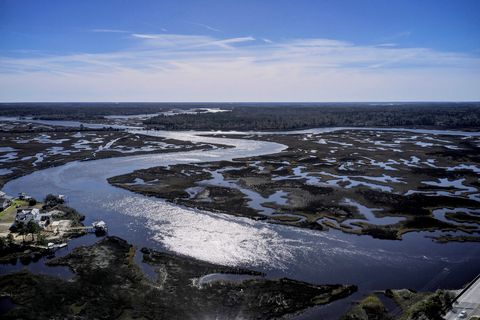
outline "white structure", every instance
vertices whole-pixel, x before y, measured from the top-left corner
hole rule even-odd
[[[100,221],[96,221],[92,223],[92,226],[95,232],[98,233],[106,233],[107,231],[107,227],[106,223],[102,220]]]
[[[32,197],[23,192],[21,192],[20,194],[19,192],[18,199],[23,200],[27,200],[27,201],[32,199]]]
[[[42,227],[46,227],[44,226],[49,223],[50,218],[52,214],[51,212],[47,213],[41,213],[39,209],[35,208],[30,210],[25,210],[25,209],[17,213],[15,220],[17,222],[22,222],[26,224],[30,221],[33,221]]]
[[[40,215],[40,210],[36,208],[32,209],[24,209],[18,212],[17,211],[16,219],[14,219],[18,222],[22,222],[27,223],[31,220],[38,220],[38,216]]]

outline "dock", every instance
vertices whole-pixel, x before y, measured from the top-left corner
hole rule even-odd
[[[108,228],[105,222],[103,221],[94,221],[91,226],[87,226],[69,227],[64,227],[62,231],[64,233],[83,231],[90,233],[103,234],[104,234],[108,232]]]

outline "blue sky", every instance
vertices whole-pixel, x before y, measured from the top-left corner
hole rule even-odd
[[[359,1],[129,1],[44,1],[0,0],[0,101],[399,101],[426,100],[480,100],[480,1]]]

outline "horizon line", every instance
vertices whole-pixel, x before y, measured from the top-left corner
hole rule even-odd
[[[280,103],[293,104],[297,103],[302,104],[323,104],[334,103],[338,104],[357,103],[430,103],[480,103],[480,100],[394,100],[378,101],[372,100],[374,101],[0,101],[0,104],[34,104],[38,103],[53,104],[60,104],[65,103],[80,104],[84,103],[86,104],[99,103],[122,104],[135,103],[150,104],[159,103],[166,104],[170,103],[193,104],[201,103],[210,104],[255,104],[253,103],[262,104]]]

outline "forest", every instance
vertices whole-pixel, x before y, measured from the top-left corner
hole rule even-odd
[[[160,115],[144,121],[148,127],[169,130],[283,130],[304,129],[318,127],[352,126],[359,127],[413,127],[462,129],[480,129],[480,103],[411,103],[409,104],[387,105],[352,104],[286,105],[231,106],[231,112],[195,114],[183,114],[172,116],[166,116]]]
[[[415,127],[476,130],[480,128],[480,102],[441,102],[379,103],[139,103],[105,103],[6,103],[0,104],[0,116],[31,117],[35,119],[50,120],[96,120],[100,122],[105,116],[118,115],[153,114],[178,109],[209,108],[219,108],[230,112],[165,115],[159,115],[143,121],[145,125],[152,129],[175,130],[284,130],[305,129],[317,127],[347,126],[364,127],[372,126],[379,127]]]

